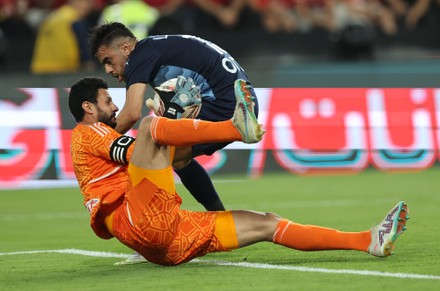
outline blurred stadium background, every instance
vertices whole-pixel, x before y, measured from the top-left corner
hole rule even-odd
[[[369,0],[360,1],[363,14],[347,15],[354,4],[349,1],[319,1],[318,9],[316,2],[268,1],[144,1],[45,0],[31,1],[26,0],[12,1],[2,0],[1,4],[0,33],[0,94],[1,130],[0,149],[2,173],[0,179],[5,188],[25,186],[31,181],[45,181],[47,186],[54,180],[70,183],[74,180],[69,163],[68,144],[69,130],[75,126],[66,106],[67,88],[80,77],[91,75],[102,76],[108,80],[116,99],[121,107],[124,99],[124,86],[109,78],[96,63],[71,71],[36,73],[30,69],[39,28],[48,19],[49,15],[64,5],[90,4],[87,15],[80,21],[89,28],[102,21],[105,9],[116,3],[139,2],[151,4],[148,9],[159,13],[146,25],[145,34],[179,33],[196,35],[212,41],[230,52],[246,71],[259,92],[262,108],[260,119],[269,130],[263,143],[255,147],[234,146],[209,158],[203,158],[202,163],[213,173],[245,172],[258,177],[266,171],[289,171],[295,174],[342,171],[357,172],[371,166],[381,170],[422,169],[436,165],[440,137],[438,133],[440,94],[437,83],[440,73],[440,5],[435,1],[418,1],[400,2],[406,8],[397,13],[390,2]],[[317,24],[298,12],[302,4],[318,10],[329,4],[335,24],[330,27]],[[267,14],[271,9],[266,2],[278,2],[297,23],[289,29],[271,24]],[[395,30],[384,29],[383,22],[369,15],[370,6],[379,4],[390,12],[384,20],[395,23]],[[234,22],[228,22],[205,6],[210,3],[222,11],[233,13],[232,6],[237,2],[243,3]],[[415,21],[408,21],[416,6],[425,5]],[[163,11],[163,4],[177,3],[173,11]],[[54,41],[53,50],[59,48]]]
[[[69,134],[75,124],[67,108],[67,89],[81,77],[95,75],[109,80],[111,93],[120,107],[124,101],[124,86],[109,78],[95,62],[74,71],[36,73],[30,70],[39,27],[53,11],[66,4],[89,2],[91,10],[82,20],[89,28],[99,22],[105,8],[120,1],[90,0],[0,0],[0,195],[2,199],[0,206],[0,289],[39,290],[106,290],[118,288],[176,290],[212,289],[237,290],[291,290],[294,286],[301,290],[367,290],[391,288],[439,290],[438,211],[438,166],[440,142],[440,6],[438,0],[365,0],[361,1],[327,0],[292,1],[288,0],[138,0],[158,10],[149,10],[148,34],[192,34],[212,41],[231,53],[246,71],[258,91],[261,108],[260,120],[269,131],[261,143],[248,147],[237,143],[225,150],[199,160],[213,175],[217,187],[227,207],[272,211],[298,221],[350,230],[366,229],[398,200],[408,200],[412,214],[408,234],[401,238],[395,255],[389,260],[377,260],[358,253],[324,252],[312,253],[292,252],[262,244],[227,254],[214,254],[201,261],[177,268],[166,269],[149,264],[122,268],[112,265],[119,258],[96,258],[57,254],[56,250],[73,249],[112,252],[127,256],[131,251],[114,240],[105,243],[92,235],[70,163]],[[311,273],[259,270],[206,264],[217,259],[241,263],[253,262],[311,268]],[[304,12],[304,5],[319,15],[325,6],[333,12],[333,23],[313,21]],[[185,208],[200,211],[200,207],[179,184]],[[353,274],[335,275],[339,270],[377,272],[379,278]],[[36,250],[55,250],[55,254],[32,254]],[[332,272],[317,276],[314,268]],[[263,178],[256,180],[246,179],[245,175]],[[359,14],[349,14],[355,8],[363,12]],[[46,187],[66,187],[50,191]],[[53,51],[60,47],[55,41]]]

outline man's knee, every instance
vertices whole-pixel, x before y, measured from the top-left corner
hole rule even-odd
[[[270,212],[265,212],[266,217],[270,220],[277,222],[282,218],[282,217],[277,214]]]
[[[151,139],[151,135],[150,131],[151,123],[153,119],[153,117],[149,116],[141,119],[138,129],[138,133],[142,133],[142,135],[147,137],[150,139]]]
[[[176,170],[182,169],[190,163],[193,157],[192,156],[192,147],[188,146],[190,147],[180,147],[176,148],[176,151],[174,157],[173,164],[173,168]]]

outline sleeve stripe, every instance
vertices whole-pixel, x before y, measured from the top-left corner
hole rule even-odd
[[[157,142],[157,125],[160,119],[160,117],[154,117],[150,125],[150,132],[152,139],[156,144]]]
[[[118,166],[116,167],[111,171],[105,174],[90,181],[88,184],[91,184],[104,179],[110,176],[115,173],[120,170],[122,166]]]
[[[95,124],[90,125],[91,130],[92,129],[100,135],[103,136],[109,133],[110,131],[99,123],[95,123]]]

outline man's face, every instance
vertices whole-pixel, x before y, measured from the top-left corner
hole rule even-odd
[[[96,107],[97,111],[97,121],[101,122],[113,128],[115,128],[117,124],[116,119],[116,113],[119,109],[118,108],[113,102],[111,97],[106,89],[99,89]]]
[[[125,83],[125,68],[129,53],[129,45],[125,42],[116,40],[108,46],[101,46],[98,50],[96,56],[101,64],[104,66],[106,73],[118,79],[119,82],[124,81]]]

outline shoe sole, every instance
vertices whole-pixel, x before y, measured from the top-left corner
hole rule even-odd
[[[384,243],[382,247],[384,256],[388,256],[393,254],[394,247],[394,243],[397,239],[403,232],[405,230],[406,222],[409,217],[407,216],[408,210],[406,202],[400,201],[397,206],[397,210],[396,210],[399,214],[394,217],[392,229],[387,239]]]

